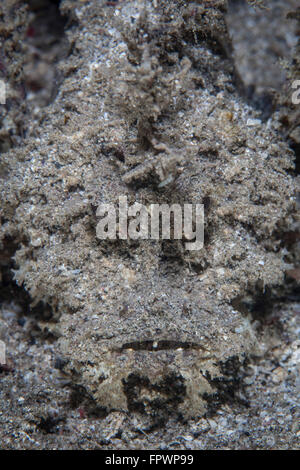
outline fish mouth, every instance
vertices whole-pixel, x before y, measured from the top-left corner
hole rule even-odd
[[[190,350],[203,351],[208,352],[206,348],[199,344],[195,342],[189,341],[182,341],[162,339],[160,340],[150,340],[134,341],[125,343],[120,347],[114,350],[117,352],[123,352],[127,350],[140,351],[165,351],[172,350],[170,351],[181,350]]]

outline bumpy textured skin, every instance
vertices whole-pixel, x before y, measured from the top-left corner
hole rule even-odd
[[[214,384],[224,378],[224,365],[234,360],[236,373],[249,355],[259,351],[249,319],[233,307],[246,294],[254,295],[282,284],[284,267],[281,237],[290,225],[295,205],[293,179],[287,172],[293,168],[293,153],[278,136],[276,122],[262,123],[253,109],[239,96],[225,21],[226,2],[219,0],[187,3],[173,0],[168,2],[121,2],[112,9],[97,1],[85,3],[62,2],[62,10],[73,13],[82,27],[76,29],[76,40],[70,29],[69,39],[73,46],[72,53],[61,68],[65,78],[45,120],[23,147],[5,154],[0,170],[4,185],[1,194],[2,242],[13,239],[17,247],[15,255],[15,280],[28,290],[35,304],[41,301],[51,306],[53,315],[47,326],[59,335],[58,349],[65,360],[63,373],[74,383],[82,385],[102,409],[135,411],[165,418],[174,411],[188,417],[204,414],[217,392]],[[101,241],[96,238],[96,207],[103,202],[117,203],[119,195],[127,195],[129,202],[156,203],[203,203],[205,207],[205,246],[199,253],[185,252],[182,241]],[[164,164],[165,173],[161,177],[161,158],[174,162],[180,156],[180,172]],[[172,172],[172,183],[161,188],[159,184],[168,176]],[[98,31],[97,43],[89,40]]]

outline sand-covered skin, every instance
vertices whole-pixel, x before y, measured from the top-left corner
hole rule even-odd
[[[10,249],[14,262],[14,278],[18,286],[25,288],[36,308],[26,321],[27,335],[35,328],[36,351],[26,352],[26,356],[43,355],[44,340],[50,353],[45,359],[47,397],[41,418],[38,405],[29,403],[24,425],[20,412],[19,446],[80,448],[80,437],[70,437],[73,419],[82,418],[83,447],[90,448],[111,444],[120,448],[147,448],[147,439],[137,439],[138,432],[164,432],[168,419],[183,421],[177,427],[192,430],[177,446],[214,447],[215,439],[197,440],[204,433],[214,432],[214,424],[204,423],[223,413],[233,420],[229,406],[235,406],[242,415],[251,403],[246,391],[254,356],[263,362],[269,346],[285,351],[292,340],[297,308],[285,311],[288,339],[281,345],[278,329],[267,333],[258,328],[247,308],[255,307],[258,298],[272,297],[282,290],[285,271],[291,268],[283,238],[295,224],[296,196],[293,168],[294,154],[281,134],[277,116],[263,122],[260,112],[251,107],[239,93],[239,79],[231,56],[232,48],[225,21],[226,1],[184,3],[176,0],[169,3],[125,1],[112,6],[97,1],[61,4],[62,13],[73,17],[67,36],[72,47],[68,58],[59,64],[63,80],[54,101],[43,112],[44,118],[22,145],[2,155],[1,234],[4,252]],[[129,240],[103,241],[96,238],[97,206],[101,203],[117,203],[124,194],[130,203],[202,203],[205,207],[205,244],[200,252],[188,252],[181,241]],[[291,368],[286,372],[268,362],[266,366],[275,373],[278,386],[290,373],[291,387],[287,394],[293,396],[296,361],[293,348],[286,353]],[[4,313],[3,318],[9,325],[1,330],[3,339],[9,343],[7,332],[22,313]],[[62,432],[57,441],[37,437],[36,432],[55,432]],[[285,442],[294,447],[294,426],[292,418]],[[260,377],[250,393],[256,406]],[[284,447],[286,443],[276,440],[262,447]],[[97,427],[98,436],[88,438],[90,425]],[[102,437],[109,422],[116,433]],[[8,385],[14,367],[4,372]],[[95,414],[98,418],[95,425],[90,421]],[[9,349],[12,358],[15,338]],[[66,392],[73,389],[69,403]],[[9,436],[4,446],[11,446]],[[38,395],[41,384],[35,383]]]

